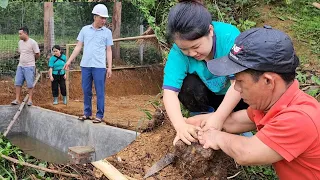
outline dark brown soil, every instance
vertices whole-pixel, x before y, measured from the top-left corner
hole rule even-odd
[[[172,143],[175,136],[175,131],[162,109],[158,109],[154,115],[152,121],[147,120],[145,113],[140,110],[146,109],[153,113],[155,109],[150,102],[160,100],[156,95],[160,92],[162,82],[163,68],[154,67],[152,68],[130,69],[116,71],[114,69],[112,78],[107,80],[106,91],[106,111],[105,122],[111,125],[133,130],[140,129],[144,132],[131,144],[120,152],[106,159],[122,173],[131,177],[138,179],[142,179],[148,169],[166,154],[174,152],[179,157],[176,162],[168,166],[148,179],[150,180],[167,179],[181,180],[190,179],[225,179],[241,171],[230,157],[226,155],[221,151],[204,150],[197,143],[191,146],[187,146],[183,144],[178,145],[176,151]],[[34,104],[49,109],[74,115],[82,115],[83,108],[80,72],[72,72],[70,80],[70,101],[68,105],[52,106],[51,87],[50,82],[44,77],[36,87],[35,91]],[[270,15],[273,7],[265,6],[258,11],[262,14],[261,22],[257,26],[261,27],[264,23],[286,32],[292,37],[298,54],[308,54],[311,60],[309,64],[305,64],[302,68],[313,73],[319,71],[318,58],[305,48],[304,44],[295,40],[294,35],[290,30],[292,23],[290,20],[281,21],[277,17]],[[15,98],[15,92],[12,78],[7,78],[0,82],[0,104],[8,104]],[[83,172],[87,169],[89,175],[94,168],[91,165],[81,166],[79,172]],[[99,179],[95,172],[91,179]],[[93,109],[95,114],[95,95],[93,101]],[[23,95],[27,93],[26,89],[23,89]],[[244,176],[240,175],[234,179],[240,178]]]
[[[114,70],[112,78],[107,80],[105,105],[106,103],[106,111],[104,121],[110,125],[143,132],[132,144],[117,154],[106,159],[110,162],[124,174],[141,180],[148,168],[149,168],[164,155],[169,152],[174,152],[175,150],[172,144],[175,135],[175,131],[170,123],[163,107],[158,107],[156,104],[161,101],[161,96],[157,96],[161,89],[163,70],[162,66],[149,68]],[[34,99],[34,105],[39,106],[56,111],[78,116],[83,114],[83,107],[80,72],[72,72],[70,75],[70,100],[68,105],[58,104],[60,105],[52,105],[51,88],[51,84],[44,74],[40,82],[36,85]],[[195,162],[190,161],[191,156],[188,155],[189,159],[184,161],[177,161],[177,163],[169,165],[158,173],[147,179],[191,179],[192,176],[200,177],[208,169],[212,170],[211,166],[208,163],[209,159],[203,159],[200,153],[202,148],[198,144],[195,158]],[[0,104],[9,104],[15,97],[15,92],[12,78],[0,81],[0,86],[2,90],[0,93]],[[210,173],[203,177],[219,177],[220,179],[226,177],[226,168],[223,168],[217,162],[215,168],[222,168],[222,170],[213,170],[217,176]],[[153,118],[149,121],[146,115],[141,109],[149,110]],[[231,159],[225,155],[215,159],[218,161],[225,158],[228,160],[222,160],[223,164]],[[186,153],[178,152],[185,155],[194,151],[185,145]],[[93,100],[93,113],[95,113],[96,105],[95,107],[96,98],[94,95]],[[23,88],[23,95],[27,94],[27,89]],[[228,173],[233,175],[233,170]],[[86,168],[78,165],[78,168]],[[184,167],[189,170],[180,169]],[[91,165],[88,171],[92,170]],[[235,164],[233,163],[233,169]]]
[[[141,109],[146,109],[153,113],[155,109],[151,104],[151,102],[160,100],[156,96],[161,91],[163,69],[160,65],[149,68],[126,69],[120,70],[114,70],[111,78],[107,80],[106,87],[105,110],[105,116],[104,120],[107,124],[118,127],[122,127],[127,129],[134,130],[146,128],[149,121],[146,119],[146,115]],[[45,73],[35,88],[33,101],[34,105],[60,112],[73,115],[79,116],[83,115],[83,95],[81,85],[81,74],[78,70],[70,73],[70,97],[68,105],[63,105],[60,96],[60,104],[56,105],[52,104],[53,100],[51,92],[51,82],[46,77]],[[2,90],[0,92],[0,104],[9,104],[15,98],[14,79],[12,78],[5,78],[5,80],[0,81],[0,86]],[[94,97],[93,95],[93,116],[96,112],[96,98],[93,86]],[[27,93],[27,89],[23,86],[21,100]]]
[[[179,139],[175,147],[175,154],[177,157],[176,167],[177,167],[183,172],[186,179],[200,178],[207,179],[205,178],[212,179],[227,179],[227,171],[226,166],[233,165],[232,169],[234,169],[234,162],[231,158],[221,151],[215,151],[212,149],[205,149],[198,143],[193,143],[189,146],[184,143]]]

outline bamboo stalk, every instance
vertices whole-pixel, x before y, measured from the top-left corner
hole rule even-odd
[[[1,153],[1,157],[5,159],[14,163],[19,164],[21,165],[30,167],[36,169],[47,172],[55,174],[57,174],[69,177],[80,178],[80,176],[76,174],[72,174],[58,171],[57,170],[53,170],[46,168],[38,166],[24,162],[22,162],[14,158],[9,157],[2,154]]]
[[[121,38],[113,39],[113,42],[121,41],[130,40],[145,39],[152,38],[156,38],[156,35],[154,34],[150,35],[145,35],[139,36],[129,37]],[[76,46],[76,44],[67,44],[67,46]]]
[[[21,112],[25,105],[25,104],[29,97],[29,94],[27,94],[22,102],[19,107],[16,113],[13,118],[10,122],[6,130],[6,131],[2,134],[6,137],[9,132],[11,129],[13,125],[19,116]]]
[[[13,125],[20,115],[23,108],[24,108],[25,104],[27,101],[29,97],[29,94],[27,94],[24,99],[23,101],[20,105],[18,109],[18,110],[9,124],[6,130],[3,135],[6,137],[9,132],[11,129]],[[35,86],[38,81],[40,77],[40,75],[38,72],[36,79],[33,84],[33,88]]]
[[[69,71],[65,71],[66,75],[66,92],[67,104],[68,106],[69,100],[70,95],[69,97],[70,88],[69,90],[70,82],[70,75]],[[69,47],[70,47],[67,43],[66,48],[66,59],[68,60],[70,56],[69,52],[70,53]]]

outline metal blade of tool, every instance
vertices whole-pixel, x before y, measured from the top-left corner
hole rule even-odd
[[[153,175],[161,170],[173,162],[175,158],[175,155],[173,153],[169,153],[164,156],[158,161],[149,169],[148,168],[146,175],[145,173],[144,179],[149,177]]]

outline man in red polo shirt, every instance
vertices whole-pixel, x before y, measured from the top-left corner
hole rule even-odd
[[[226,121],[223,127],[226,132],[219,131],[214,129],[200,129],[198,136],[200,143],[206,148],[220,149],[233,158],[241,165],[254,165],[273,164],[274,167],[280,179],[296,180],[297,179],[320,179],[320,104],[312,97],[299,90],[299,85],[297,80],[295,80],[295,70],[299,63],[298,57],[295,54],[292,42],[288,35],[280,31],[272,29],[269,25],[262,28],[254,28],[244,32],[238,36],[233,47],[228,56],[208,62],[208,68],[213,74],[223,76],[234,74],[236,80],[235,89],[240,92],[243,99],[250,107],[246,110],[238,111],[231,114]],[[186,120],[197,125],[204,127],[204,123],[200,121],[209,115],[199,115]],[[236,133],[240,133],[257,129],[258,131],[254,136],[250,137],[235,135]]]

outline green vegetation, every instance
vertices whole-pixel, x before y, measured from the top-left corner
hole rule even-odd
[[[311,5],[315,1],[309,0],[297,0],[292,2],[288,5],[279,7],[276,10],[284,20],[288,19],[294,22],[292,28],[290,29],[294,31],[296,40],[300,41],[304,43],[310,48],[312,53],[320,57],[320,46],[319,42],[320,36],[320,10]]]
[[[272,166],[244,166],[243,169],[245,173],[243,175],[242,173],[241,179],[253,180],[274,180],[278,179],[278,178]]]
[[[297,73],[297,77],[296,77],[301,84],[302,85],[302,89],[312,96],[318,98],[320,95],[320,85],[319,78],[316,73],[317,67],[320,67],[320,46],[319,42],[320,36],[320,10],[312,6],[313,1],[309,0],[296,0],[298,1],[293,1],[289,4],[285,6],[278,7],[275,11],[279,16],[283,20],[290,20],[293,22],[290,28],[294,35],[295,41],[297,41],[298,47],[296,45],[296,49],[301,62],[301,69]],[[315,66],[313,68],[309,66]],[[306,71],[309,70],[309,72]]]
[[[1,158],[0,161],[0,179],[8,180],[15,179],[30,179],[26,177],[28,177],[33,174],[36,177],[42,179],[42,178],[46,178],[51,179],[49,175],[42,171],[36,170],[32,168],[27,168],[18,164],[18,165],[6,160],[6,159]],[[10,143],[3,135],[0,135],[0,154],[3,155],[18,159],[20,161],[29,163],[43,167],[47,167],[47,162],[42,161],[38,160],[35,158],[25,154],[18,148]]]
[[[19,38],[18,33],[16,34],[1,34],[0,37],[0,54],[3,53],[13,53],[17,52]],[[69,37],[60,37],[55,39],[55,44],[59,44],[59,45],[71,43],[75,43],[76,41],[76,37],[71,37],[71,36]],[[41,35],[31,35],[30,38],[31,38],[38,42],[38,44],[43,44],[44,40],[44,37]]]
[[[222,1],[205,0],[206,4],[214,19],[231,23],[235,25],[242,31],[246,30],[256,25],[255,19],[259,19],[260,13],[255,10],[256,6],[266,3],[273,7],[272,16],[277,17],[279,22],[287,20],[292,21],[292,25],[289,30],[294,34],[293,38],[301,46],[305,46],[306,51],[302,50],[298,54],[302,63],[302,67],[307,64],[312,63],[319,67],[320,49],[319,38],[320,40],[320,10],[310,5],[315,1],[307,0],[284,0],[280,1],[272,0],[257,1],[251,0],[220,0]],[[30,24],[31,36],[39,43],[43,42],[43,37],[38,34],[43,34],[43,22],[39,14],[43,14],[41,9],[42,4],[37,5],[24,2],[21,6],[27,11],[33,11],[37,13],[27,13],[23,23],[16,20],[21,18],[21,13],[15,12],[13,5],[9,5],[6,11],[0,8],[0,15],[7,18],[0,20],[1,31],[0,40],[0,53],[16,53],[18,39],[17,30],[21,24]],[[146,20],[155,31],[159,41],[166,44],[165,33],[166,26],[169,9],[178,2],[174,0],[164,0],[157,4],[152,0],[132,0],[132,3],[141,11],[133,14],[133,10],[128,11],[122,22],[134,22],[124,28],[127,35],[132,36],[131,31],[139,28],[135,25],[143,23],[143,18],[134,15],[142,13]],[[71,7],[69,3],[61,3],[55,5],[57,12],[55,28],[58,29],[56,39],[56,44],[73,43],[81,27],[87,23],[92,21],[92,17],[88,15],[94,5],[75,6]],[[19,179],[28,177],[31,173],[40,178],[44,178],[48,175],[42,172],[16,165],[3,159],[0,159],[0,179],[14,179],[16,173]],[[273,166],[242,166],[242,172],[234,179],[278,179],[272,167]],[[297,79],[301,84],[305,84],[303,88],[308,94],[315,97],[319,97],[320,93],[320,78],[312,71],[308,73],[302,69],[297,72]],[[8,155],[23,161],[38,165],[47,166],[47,162],[43,162],[24,154],[16,147],[10,144],[10,142],[4,138],[0,136],[0,153],[4,155]],[[121,55],[127,64],[139,64],[137,44],[131,42],[121,43]],[[5,72],[15,72],[15,68],[17,64],[17,60],[11,60],[0,63],[0,73]],[[41,71],[47,68],[47,59],[43,57],[37,62],[37,66]],[[151,48],[144,59],[152,59],[158,50]],[[146,109],[141,109],[145,114],[145,119],[149,121],[152,117],[151,112]],[[182,108],[183,114],[188,118],[189,112],[184,108]],[[152,102],[156,107],[160,106],[158,99]],[[7,28],[7,22],[13,22]],[[112,8],[108,5],[110,13]],[[14,6],[20,7],[21,3]],[[76,14],[81,14],[78,16],[73,16]],[[13,16],[7,16],[8,13]]]
[[[205,4],[209,11],[212,15],[214,20],[228,22],[233,24],[237,26],[243,31],[255,26],[255,22],[250,20],[251,17],[257,16],[256,12],[252,13],[253,11],[253,7],[257,5],[260,1],[240,0],[236,0],[236,2],[229,0],[222,0],[218,2],[210,0],[205,0]],[[170,8],[174,6],[178,2],[170,0],[165,0],[158,4],[152,0],[133,0],[132,2],[136,7],[140,9],[148,23],[152,28],[155,32],[159,41],[164,44],[166,44],[166,29],[167,19]]]

